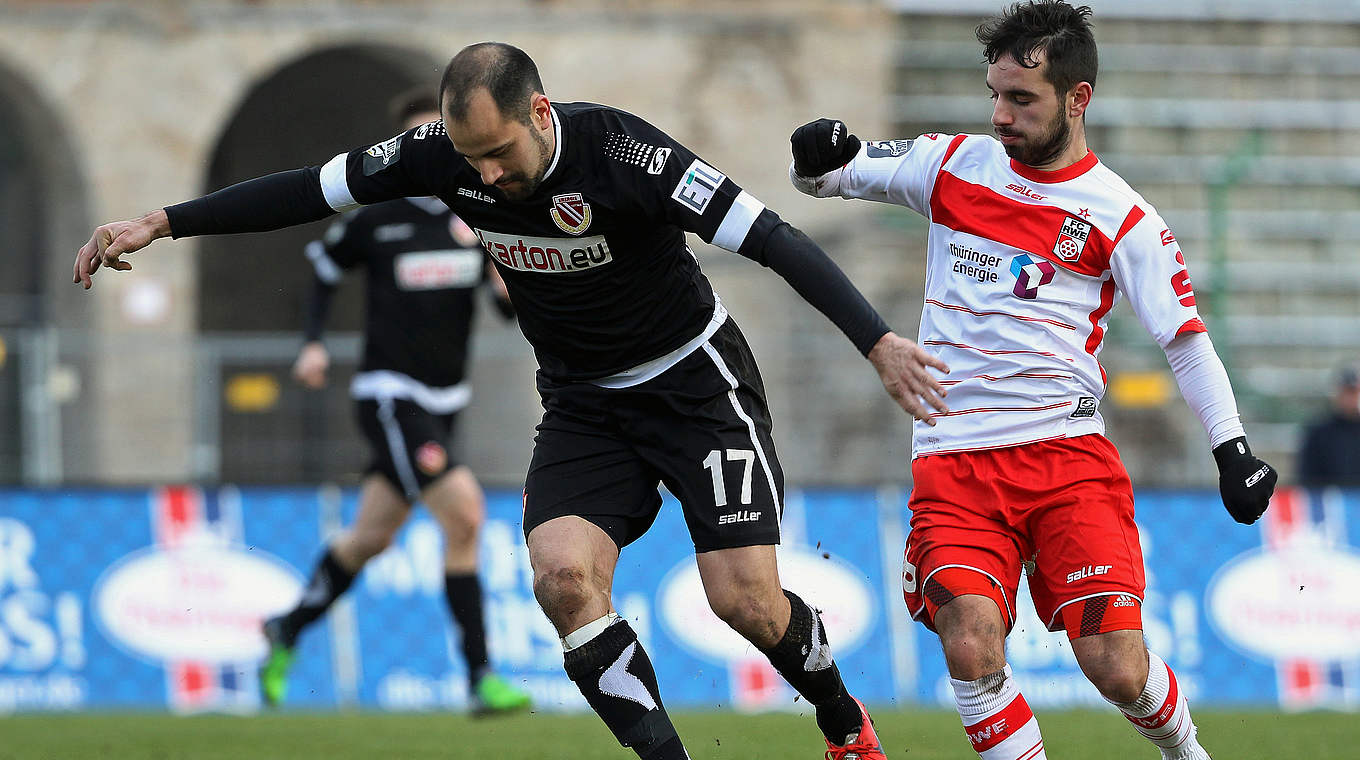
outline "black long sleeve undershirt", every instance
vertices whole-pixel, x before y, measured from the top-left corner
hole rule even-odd
[[[325,326],[336,288],[323,280],[318,276],[313,276],[311,290],[308,301],[308,307],[304,329],[304,337],[307,342],[320,341],[324,332]]]
[[[335,213],[325,199],[321,188],[319,167],[307,167],[268,175],[235,184],[196,199],[165,207],[173,238],[215,234],[226,234],[270,231],[322,219]]]
[[[889,328],[830,257],[808,237],[768,210],[763,210],[739,252],[779,273],[800,295],[835,324],[865,356]],[[174,237],[267,231],[318,220],[335,213],[322,194],[318,166],[272,174],[232,185],[203,197],[165,208]]]
[[[834,323],[854,344],[865,357],[881,337],[891,330],[834,261],[817,244],[796,228],[780,219],[772,212],[764,210],[751,231],[773,225],[762,242],[752,234],[738,252],[778,273],[809,303]]]

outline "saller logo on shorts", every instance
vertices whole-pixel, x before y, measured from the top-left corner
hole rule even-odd
[[[551,238],[522,236],[475,229],[475,233],[488,253],[499,263],[508,268],[526,272],[561,273],[581,271],[606,264],[612,261],[612,256],[608,243],[603,235],[575,238]]]
[[[757,511],[742,510],[738,512],[720,515],[718,521],[718,525],[723,525],[746,522],[757,522],[763,512]]]
[[[1066,583],[1071,583],[1085,578],[1108,573],[1112,569],[1112,565],[1102,565],[1096,566],[1088,565],[1070,573],[1066,576]]]

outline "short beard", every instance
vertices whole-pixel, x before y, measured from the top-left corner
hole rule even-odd
[[[1071,138],[1071,127],[1060,108],[1048,129],[1033,142],[1027,140],[1017,144],[1004,146],[1007,155],[1018,162],[1027,166],[1037,167],[1049,164],[1056,160],[1069,146]]]
[[[545,177],[549,165],[551,161],[551,153],[546,139],[538,131],[531,129],[530,134],[540,149],[540,160],[532,175],[521,175],[510,179],[521,182],[524,188],[523,192],[517,192],[513,195],[502,190],[508,199],[516,201],[524,200],[532,196],[537,190]]]

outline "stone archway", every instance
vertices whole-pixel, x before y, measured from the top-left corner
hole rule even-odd
[[[232,408],[229,391],[219,416],[219,464],[217,478],[240,482],[291,482],[338,478],[362,465],[362,447],[349,420],[348,367],[338,363],[328,389],[320,394],[303,392],[288,383],[288,368],[304,318],[312,271],[302,252],[306,243],[321,236],[328,221],[263,234],[201,238],[198,271],[199,329],[206,334],[274,334],[283,349],[251,356],[222,355],[221,388],[247,375],[277,393],[266,411]],[[250,88],[224,128],[213,152],[204,191],[275,171],[323,163],[341,151],[386,139],[398,130],[389,117],[390,99],[416,86],[437,87],[441,65],[425,53],[387,46],[356,44],[315,50],[284,64]],[[362,289],[351,282],[337,295],[328,325],[332,331],[359,330],[362,324]]]
[[[51,334],[39,328],[86,325],[87,304],[73,300],[74,291],[61,285],[69,281],[70,263],[84,235],[88,235],[88,206],[84,183],[70,135],[57,112],[30,82],[0,61],[0,230],[4,230],[4,245],[0,247],[0,369],[0,482],[48,483],[62,478],[62,454],[78,453],[80,442],[64,445],[62,419],[57,407],[71,398],[54,398],[50,380],[58,365],[58,349]],[[71,357],[75,365],[86,366],[85,357]],[[65,365],[66,377],[76,377],[71,364]]]

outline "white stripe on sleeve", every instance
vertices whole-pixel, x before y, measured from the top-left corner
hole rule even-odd
[[[738,195],[720,225],[713,238],[712,243],[729,251],[736,252],[740,247],[755,220],[764,209],[764,204],[743,190]]]
[[[347,153],[341,153],[330,160],[321,168],[320,178],[323,194],[326,201],[335,212],[343,212],[361,206],[353,197],[348,187],[346,176]]]
[[[341,269],[332,258],[327,255],[325,248],[320,241],[310,241],[304,250],[306,256],[314,266],[318,278],[329,285],[335,285],[341,281],[343,274]]]

